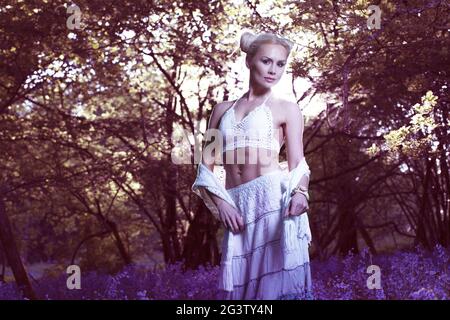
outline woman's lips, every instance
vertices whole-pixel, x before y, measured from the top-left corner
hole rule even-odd
[[[268,82],[272,82],[276,80],[272,78],[264,77],[264,79]]]

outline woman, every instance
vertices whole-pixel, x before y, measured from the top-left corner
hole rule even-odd
[[[312,292],[308,248],[311,238],[307,214],[309,197],[308,190],[310,171],[303,154],[303,117],[297,104],[273,97],[271,88],[281,79],[293,44],[289,41],[270,33],[263,33],[256,36],[248,32],[242,35],[240,45],[242,51],[246,53],[246,65],[250,71],[249,90],[235,102],[221,102],[214,107],[209,122],[202,158],[192,190],[204,200],[207,207],[223,224],[226,230],[223,240],[218,299],[295,299],[312,298]],[[282,169],[279,162],[279,150],[285,141],[289,171]],[[225,186],[213,171],[218,159],[223,165],[226,173]]]

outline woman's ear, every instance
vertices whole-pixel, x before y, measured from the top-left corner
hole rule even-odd
[[[245,63],[248,69],[250,69],[250,67],[249,62],[247,57],[245,60]]]

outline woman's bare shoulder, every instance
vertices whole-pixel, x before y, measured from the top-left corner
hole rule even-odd
[[[228,109],[228,107],[229,107],[233,104],[234,100],[230,100],[228,101],[223,101],[216,104],[215,107],[219,112],[222,109]]]
[[[290,108],[294,107],[298,108],[299,107],[297,103],[291,100],[286,100],[288,99],[278,97],[274,97],[273,100],[273,105],[279,107],[285,107]]]
[[[293,102],[293,101],[278,97],[274,97],[271,102],[272,103],[268,103],[272,106],[272,111],[275,112],[278,117],[285,120],[286,120],[293,112],[301,110],[300,109],[297,103]]]
[[[223,101],[216,104],[213,108],[211,116],[211,122],[213,126],[217,126],[217,125],[220,121],[221,118],[224,114],[229,108],[233,104],[234,100],[230,100],[232,101]]]

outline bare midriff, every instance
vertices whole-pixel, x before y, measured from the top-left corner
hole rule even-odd
[[[222,154],[223,158],[223,164],[226,174],[225,189],[229,189],[252,180],[262,175],[265,175],[272,172],[281,170],[279,163],[279,153],[274,150],[252,147],[243,147],[231,150],[226,151]]]

